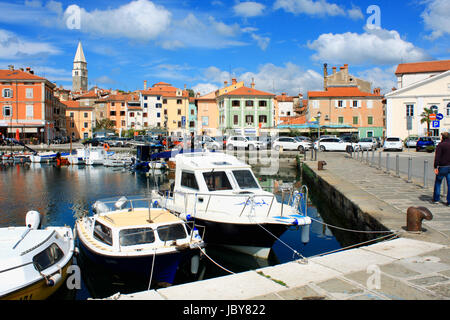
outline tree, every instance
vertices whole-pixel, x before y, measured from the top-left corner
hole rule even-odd
[[[430,115],[434,113],[432,109],[430,108],[424,108],[424,112],[420,115],[421,117],[420,122],[423,123],[427,122],[427,136],[430,136],[430,125],[431,121],[429,117]]]
[[[114,121],[113,121],[109,119],[103,119],[99,120],[96,120],[96,126],[95,131],[104,130],[115,130],[115,126]]]

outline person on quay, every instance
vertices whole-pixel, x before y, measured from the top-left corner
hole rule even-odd
[[[446,178],[447,188],[447,206],[450,206],[450,136],[449,132],[444,132],[441,134],[442,140],[436,148],[434,164],[434,171],[436,175],[433,197],[433,203],[438,203],[440,199],[440,194],[441,184],[444,178]]]

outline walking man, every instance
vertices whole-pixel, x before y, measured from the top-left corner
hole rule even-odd
[[[440,194],[441,184],[445,176],[447,185],[447,206],[450,206],[450,140],[448,132],[444,132],[440,135],[442,136],[441,143],[439,143],[436,149],[435,156],[434,165],[436,177],[434,189],[433,200],[434,203],[438,203],[440,199]]]

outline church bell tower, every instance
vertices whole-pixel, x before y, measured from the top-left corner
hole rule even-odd
[[[88,91],[88,76],[87,63],[84,54],[82,46],[80,41],[78,45],[76,53],[73,64],[72,79],[73,79],[72,86],[72,91]]]

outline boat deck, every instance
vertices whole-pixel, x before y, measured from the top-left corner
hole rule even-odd
[[[104,215],[98,218],[99,221],[104,222],[113,226],[116,227],[137,226],[152,223],[167,223],[181,221],[180,219],[166,210],[158,208],[153,208],[149,210],[148,208],[139,208],[124,214],[123,211],[113,213]]]

